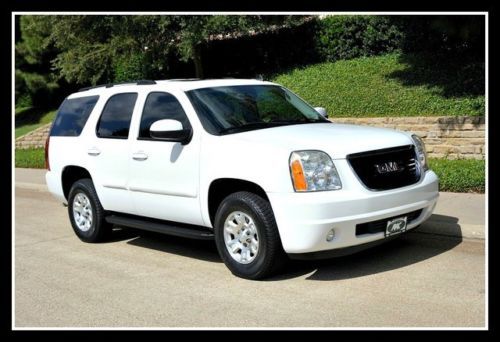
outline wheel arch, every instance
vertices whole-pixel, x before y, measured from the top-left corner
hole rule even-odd
[[[270,201],[264,189],[259,184],[246,180],[234,178],[220,178],[212,181],[210,184],[208,191],[207,203],[210,222],[213,227],[216,213],[221,202],[230,194],[241,191],[247,191],[260,196],[265,200]]]
[[[64,167],[61,173],[61,182],[65,199],[68,200],[69,192],[72,186],[77,180],[87,178],[93,179],[92,178],[89,171],[85,168],[80,166],[74,165],[69,165]]]

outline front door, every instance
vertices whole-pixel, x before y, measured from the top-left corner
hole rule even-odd
[[[134,201],[137,215],[172,221],[179,221],[199,225],[203,224],[200,212],[199,197],[199,135],[194,132],[191,141],[184,146],[180,143],[154,140],[150,137],[150,127],[155,121],[165,119],[172,119],[180,121],[184,128],[192,128],[189,120],[181,104],[175,96],[169,93],[156,91],[147,94],[139,124],[138,131],[132,139],[129,189]]]

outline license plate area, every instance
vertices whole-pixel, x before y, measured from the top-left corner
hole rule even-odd
[[[385,231],[385,235],[386,237],[402,233],[406,231],[407,225],[407,216],[403,216],[401,217],[395,218],[387,221],[386,229]]]

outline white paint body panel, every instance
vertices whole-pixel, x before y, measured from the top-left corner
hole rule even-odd
[[[432,171],[427,171],[418,183],[397,189],[382,191],[370,191],[362,185],[345,159],[347,154],[379,149],[414,144],[409,134],[388,129],[349,125],[323,123],[283,126],[215,137],[204,130],[184,91],[210,86],[272,83],[253,80],[212,80],[190,82],[158,81],[156,85],[124,85],[107,88],[99,88],[73,94],[68,98],[96,95],[100,97],[80,137],[51,137],[49,155],[51,170],[45,175],[49,189],[59,200],[66,201],[61,184],[62,170],[69,165],[80,166],[88,170],[93,180],[104,209],[150,217],[212,227],[208,206],[208,192],[212,181],[222,178],[242,179],[257,184],[266,192],[274,212],[284,249],[289,253],[307,253],[357,245],[384,238],[383,233],[355,237],[356,224],[393,216],[423,208],[422,215],[407,228],[412,229],[430,216],[438,198],[438,179]],[[176,96],[183,107],[193,128],[193,139],[185,146],[178,143],[137,139],[142,109],[147,95],[153,91],[164,91]],[[294,193],[289,170],[289,156],[295,150],[321,150],[331,155],[342,182],[342,190],[304,193]],[[135,92],[139,93],[133,116],[128,139],[102,139],[95,136],[95,128],[104,104],[109,96],[122,92]],[[335,228],[335,237],[330,243],[325,240],[327,232]],[[133,159],[134,152],[148,156],[143,160]],[[98,148],[100,155],[89,155],[89,149]]]

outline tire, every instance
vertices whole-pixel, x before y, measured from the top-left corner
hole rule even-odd
[[[105,212],[101,205],[91,179],[80,179],[73,184],[70,190],[68,198],[68,212],[72,227],[75,233],[82,241],[92,243],[104,241],[109,237],[113,226],[105,221]]]
[[[224,263],[234,275],[242,278],[255,280],[268,277],[278,272],[286,262],[287,258],[282,246],[273,212],[269,202],[257,195],[249,192],[236,192],[225,198],[220,205],[216,213],[214,230],[217,249]],[[235,253],[230,252],[228,248],[234,248]]]

